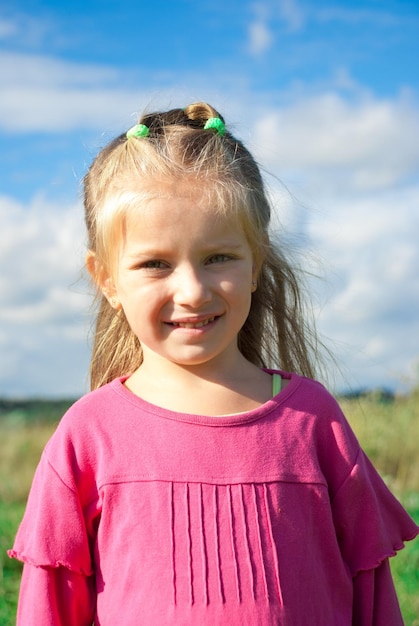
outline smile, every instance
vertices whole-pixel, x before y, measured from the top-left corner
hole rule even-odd
[[[196,322],[171,322],[172,325],[177,327],[184,328],[188,329],[201,328],[207,325],[215,320],[215,316]]]

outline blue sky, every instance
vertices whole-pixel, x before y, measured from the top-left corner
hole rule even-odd
[[[334,376],[337,388],[386,386],[403,391],[412,383],[419,357],[419,254],[417,236],[419,229],[419,6],[416,1],[271,0],[261,1],[232,0],[153,2],[102,1],[62,3],[40,0],[16,1],[0,8],[0,216],[0,277],[3,298],[0,310],[0,395],[79,395],[87,389],[90,313],[88,288],[80,277],[84,252],[84,234],[79,182],[98,149],[133,123],[144,108],[182,106],[194,100],[208,100],[222,112],[231,128],[245,141],[268,172],[266,176],[277,211],[277,219],[302,252],[309,267],[323,278],[312,283],[319,329],[339,360],[343,372]]]

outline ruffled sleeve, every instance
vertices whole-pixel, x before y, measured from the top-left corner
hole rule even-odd
[[[64,567],[35,567],[25,563],[22,576],[17,615],[16,626],[38,625],[43,626],[93,626],[96,607],[96,594],[94,577],[88,577],[75,573]]]
[[[403,626],[404,623],[394,586],[388,559],[385,559],[378,567],[372,570],[364,571],[360,571],[354,579],[353,584],[353,613],[352,622],[353,626]]]
[[[92,575],[93,571],[89,540],[83,509],[79,493],[66,484],[53,468],[45,451],[35,474],[24,517],[18,531],[13,548],[8,552],[9,556],[16,558],[26,563],[40,567],[55,567],[63,566],[76,573],[88,576]]]
[[[336,400],[322,387],[317,384],[310,383],[311,393],[307,394],[308,402],[318,407],[318,411],[313,420],[314,426],[310,434],[316,448],[319,467],[323,478],[328,486],[331,510],[337,539],[341,555],[353,578],[360,572],[373,570],[403,547],[405,542],[413,539],[418,535],[419,527],[391,492],[361,447],[350,425]]]
[[[413,539],[418,533],[419,529],[417,525],[389,490],[363,451],[359,449],[356,461],[348,475],[332,499],[332,508],[337,536],[343,558],[354,578],[360,572],[375,569],[387,558],[395,555],[397,551],[404,547],[404,542]]]

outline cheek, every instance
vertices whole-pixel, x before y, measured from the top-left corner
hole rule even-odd
[[[240,281],[225,284],[223,292],[223,296],[231,310],[235,311],[240,318],[243,316],[247,317],[251,306],[252,296],[251,283],[251,279],[246,276],[243,276]]]
[[[251,294],[253,277],[250,266],[248,271],[242,271],[231,277],[220,282],[220,286],[223,291],[226,295],[233,295],[237,297],[243,298],[247,298]]]
[[[121,302],[125,311],[126,315],[134,319],[139,318],[145,319],[160,315],[167,302],[167,297],[163,289],[155,285],[139,285],[134,283],[130,285],[126,285],[120,293]]]

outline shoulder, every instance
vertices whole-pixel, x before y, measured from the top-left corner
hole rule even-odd
[[[352,470],[360,451],[360,445],[337,400],[320,382],[299,376],[296,376],[298,384],[287,386],[292,391],[286,401],[285,408],[287,420],[298,435],[298,439],[307,447],[306,453],[311,447],[311,454],[315,456],[318,465],[330,484],[331,480],[337,484]]]
[[[319,424],[336,421],[346,422],[340,406],[335,396],[319,381],[301,376],[296,374],[292,374],[289,385],[285,388],[286,398],[286,403],[289,408],[314,420]]]
[[[273,399],[276,405],[275,412],[278,423],[282,428],[297,432],[298,436],[319,446],[330,445],[334,442],[343,447],[348,446],[356,455],[359,445],[355,436],[337,400],[329,390],[320,382],[295,374],[284,374],[289,379],[289,383],[281,394]],[[283,372],[278,372],[283,376]]]
[[[57,431],[61,434],[74,434],[81,432],[91,431],[96,428],[107,424],[113,420],[115,414],[120,413],[122,399],[117,391],[120,383],[118,379],[97,389],[87,393],[75,402],[66,412],[61,419]]]
[[[118,387],[118,380],[88,393],[75,402],[62,417],[55,432],[47,444],[45,450],[46,459],[61,476],[71,467],[81,469],[97,465],[99,459],[107,455],[108,443],[113,436],[117,440],[119,430],[118,425],[123,417],[127,412],[122,408],[123,400],[116,391]]]
[[[310,427],[317,430],[322,430],[331,428],[333,424],[339,423],[347,427],[349,426],[337,400],[326,388],[323,384],[315,380],[304,377],[297,374],[287,374],[289,383],[278,397],[278,407],[281,411],[286,411],[287,415],[287,419],[297,426],[299,425],[304,428]]]
[[[293,392],[293,401],[303,410],[317,414],[340,412],[339,404],[331,392],[319,381],[295,374],[291,374],[291,382],[297,382],[291,386]]]

